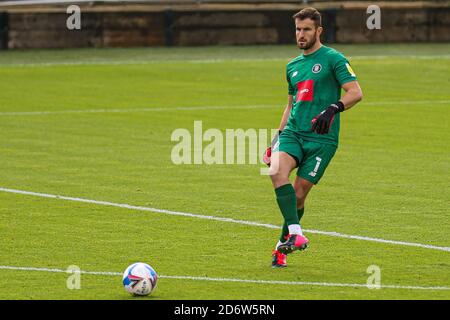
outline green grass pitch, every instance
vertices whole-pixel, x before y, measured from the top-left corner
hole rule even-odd
[[[282,223],[269,178],[258,174],[262,165],[174,165],[171,161],[171,133],[178,128],[193,130],[194,120],[202,120],[204,129],[277,128],[286,99],[285,64],[299,52],[292,46],[35,51],[0,52],[0,188],[6,188],[104,201],[277,225]],[[279,230],[255,226],[10,193],[0,191],[0,299],[133,299],[122,287],[120,275],[81,275],[81,290],[69,290],[66,285],[69,274],[9,269],[3,267],[57,268],[63,270],[74,264],[86,271],[122,272],[131,262],[142,261],[151,264],[161,276],[155,294],[145,299],[450,299],[450,251],[345,238],[307,232],[311,245],[308,250],[289,255],[287,269],[277,270],[269,268],[271,251],[279,235]],[[321,182],[310,193],[302,225],[308,229],[450,248],[449,173],[450,44],[421,45],[335,46],[350,58],[364,92],[364,100],[342,116],[340,148]],[[381,285],[404,287],[373,289],[328,284],[366,284],[370,264],[381,267]],[[168,276],[179,276],[291,282],[286,283],[253,283],[172,278]],[[446,287],[442,291],[406,287]],[[125,112],[90,112],[119,109]],[[296,284],[292,282],[309,282],[326,284]],[[206,107],[182,110],[176,107]],[[133,110],[153,107],[159,110]],[[245,106],[266,106],[250,109]]]

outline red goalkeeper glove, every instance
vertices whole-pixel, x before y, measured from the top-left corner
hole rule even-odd
[[[279,139],[279,133],[280,135],[282,131],[280,129],[279,131],[274,137],[271,143],[271,147],[270,145],[266,150],[263,155],[263,161],[266,165],[270,167],[272,151],[272,149],[278,141]]]

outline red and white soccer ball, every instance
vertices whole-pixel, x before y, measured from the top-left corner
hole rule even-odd
[[[145,296],[151,294],[154,290],[156,288],[158,276],[154,269],[149,265],[145,263],[138,262],[131,265],[126,269],[123,275],[123,284],[125,288],[130,294],[134,295]]]

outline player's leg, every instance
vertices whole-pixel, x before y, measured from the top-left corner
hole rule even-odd
[[[275,147],[275,152],[271,159],[271,167],[269,171],[276,194],[277,202],[284,219],[284,226],[282,234],[288,232],[289,235],[286,240],[281,239],[277,244],[276,251],[286,254],[296,250],[301,250],[305,248],[308,241],[303,235],[299,222],[297,211],[297,201],[295,189],[288,179],[291,172],[301,161],[303,154],[299,139],[293,133],[283,132],[280,136],[279,151]]]
[[[301,140],[301,144],[303,153],[303,157],[297,173],[298,178],[296,191],[296,199],[298,202],[299,215],[304,214],[304,204],[306,197],[313,185],[318,183],[324,173],[326,168],[334,155],[337,147],[333,145]],[[293,237],[290,231],[289,239],[277,248],[283,253],[289,253],[295,250],[301,250],[306,248],[309,244],[309,240],[301,234],[301,236]]]
[[[291,155],[286,152],[279,151],[271,156],[271,166],[269,172],[275,191],[277,203],[283,216],[284,220],[288,227],[290,234],[301,234],[297,213],[297,205],[295,189],[289,180],[289,176],[292,171],[297,165],[296,159]]]
[[[289,180],[289,176],[292,170],[301,163],[304,156],[302,145],[302,140],[293,131],[285,130],[279,135],[279,143],[274,145],[271,167],[269,172],[274,186],[278,204],[283,215],[285,228],[283,232],[289,235],[284,240],[284,235],[278,242],[274,251],[273,260],[278,262],[277,255],[285,258],[287,254],[294,250],[300,250],[304,248],[307,240],[302,234],[297,213],[296,192]]]
[[[277,202],[284,219],[283,233],[284,229],[288,230],[288,226],[287,221],[296,223],[295,219],[293,219],[293,215],[296,216],[296,198],[295,191],[289,180],[290,173],[297,167],[297,163],[296,159],[286,152],[281,152],[277,148],[271,157],[271,165],[269,171],[270,176],[275,190]],[[278,250],[279,245],[280,245],[287,240],[280,239],[277,244],[274,251],[272,253],[272,267],[286,267],[286,254],[282,253]]]
[[[304,213],[304,207],[306,198],[313,186],[319,182],[336,151],[336,146],[332,145],[308,141],[305,141],[301,144],[304,151],[304,157],[302,163],[297,172],[297,176],[294,183],[294,187],[296,192],[297,207],[297,211],[300,221]],[[310,242],[308,241],[306,245]]]
[[[297,205],[297,215],[301,226],[301,220],[303,216],[304,212],[304,205],[306,197],[309,192],[314,185],[314,184],[307,180],[301,178],[297,176],[294,182],[294,188],[296,193]],[[289,235],[289,231],[288,227],[286,223],[283,224],[281,236],[277,244],[277,247],[288,239]]]
[[[269,170],[269,174],[273,185],[275,189],[290,183],[289,178],[291,172],[297,167],[297,163],[294,157],[289,154],[289,153],[281,151],[277,151],[272,154],[271,159],[271,165]]]
[[[314,185],[315,184],[311,182],[298,176],[297,176],[294,182],[294,188],[296,192],[297,204],[297,214],[299,218],[299,222],[300,222],[304,214],[304,206],[307,195]]]

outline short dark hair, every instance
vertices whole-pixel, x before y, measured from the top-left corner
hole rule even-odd
[[[315,23],[316,28],[322,26],[322,22],[321,13],[316,9],[312,7],[309,7],[305,8],[293,15],[293,20],[297,19],[304,20],[309,18],[310,19],[314,21]]]

